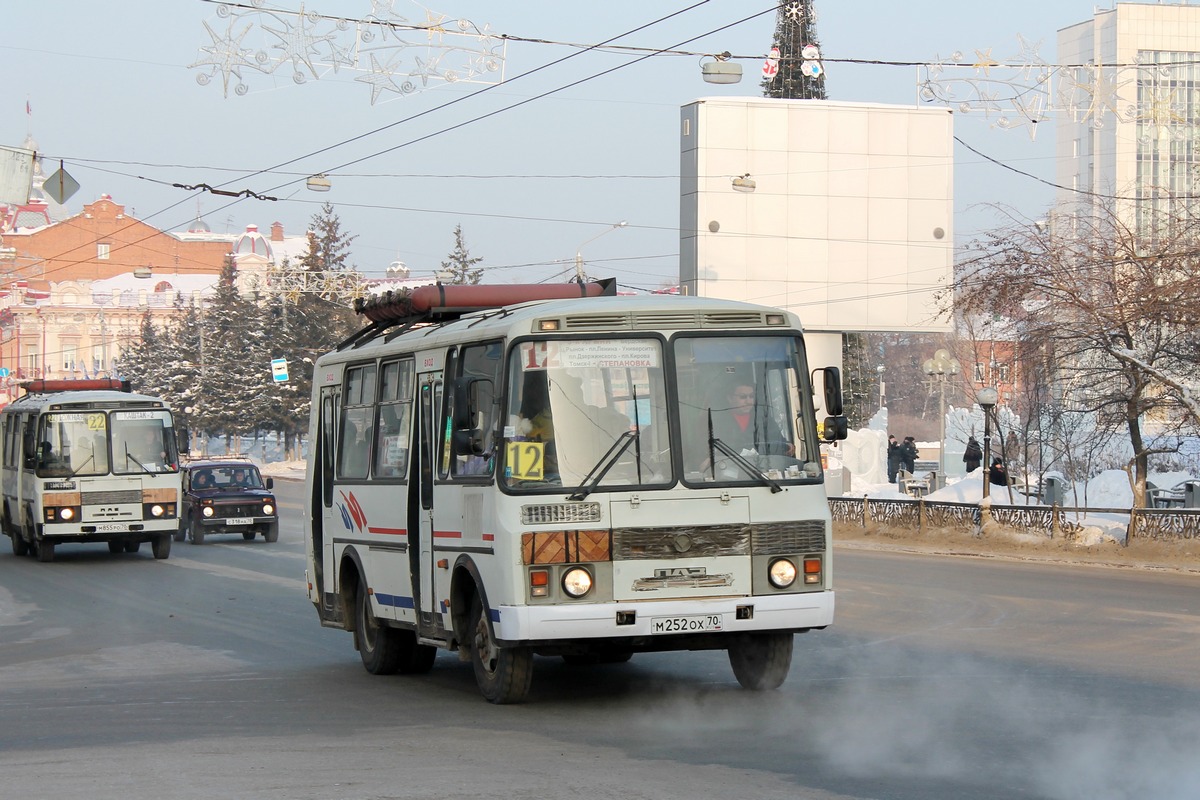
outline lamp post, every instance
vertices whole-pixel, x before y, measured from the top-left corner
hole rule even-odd
[[[583,242],[578,246],[575,261],[576,276],[575,277],[576,282],[581,284],[585,282],[586,278],[583,268],[584,263],[582,255],[582,247],[594,241],[604,235],[617,229],[625,227],[628,225],[627,221],[623,220],[619,222],[612,224],[611,227]]]
[[[876,367],[878,376],[879,394],[879,409],[882,410],[885,405],[885,382],[883,377],[885,370],[885,366],[881,364]]]
[[[998,393],[995,388],[987,387],[977,391],[976,399],[984,414],[984,424],[983,457],[984,461],[982,494],[985,501],[990,495],[990,482],[989,478],[990,462],[991,413],[998,400]]]
[[[939,429],[940,437],[938,473],[940,480],[945,480],[945,395],[948,382],[960,372],[961,366],[959,362],[951,356],[948,350],[942,348],[935,351],[933,357],[925,361],[923,367],[928,378],[927,385],[930,391],[937,390],[939,397]]]

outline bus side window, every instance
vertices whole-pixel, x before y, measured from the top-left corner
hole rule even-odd
[[[376,431],[374,477],[387,479],[402,478],[406,476],[409,456],[409,439],[411,427],[413,360],[407,359],[403,361],[386,363],[381,366],[380,393]]]
[[[370,461],[370,450],[373,438],[375,390],[375,366],[372,364],[347,370],[346,388],[343,397],[343,409],[338,446],[337,477],[344,479],[364,479],[368,477]]]
[[[455,377],[475,380],[470,384],[473,398],[453,396],[451,404],[468,403],[475,407],[475,419],[471,421],[473,430],[478,431],[477,452],[456,455],[452,462],[452,470],[455,477],[476,477],[490,474],[495,462],[495,438],[498,414],[498,390],[503,372],[503,347],[501,342],[492,342],[482,345],[463,347]],[[457,384],[454,380],[450,382],[451,389]]]

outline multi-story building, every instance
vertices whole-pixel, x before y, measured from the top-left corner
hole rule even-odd
[[[1096,9],[1091,19],[1058,31],[1057,63],[1077,66],[1058,80],[1058,97],[1063,110],[1057,125],[1056,161],[1059,205],[1074,205],[1082,197],[1116,195],[1130,199],[1118,209],[1143,239],[1153,239],[1158,221],[1186,215],[1200,188],[1200,5],[1119,2],[1107,9]]]
[[[296,260],[307,248],[307,236],[285,237],[281,223],[274,223],[269,240],[250,224],[242,234],[215,234],[199,219],[184,233],[165,232],[127,215],[124,206],[105,195],[84,206],[81,213],[53,222],[36,197],[28,206],[10,209],[0,233],[0,406],[20,396],[19,382],[33,378],[110,377],[125,345],[140,338],[143,317],[148,313],[155,325],[165,325],[212,290],[230,253],[236,258],[239,286],[248,292],[265,284],[268,272],[286,258]]]

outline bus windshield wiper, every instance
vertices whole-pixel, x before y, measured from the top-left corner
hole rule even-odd
[[[579,489],[567,497],[571,500],[583,500],[591,493],[633,441],[640,441],[640,433],[636,430],[629,430],[622,433],[608,450],[597,462],[585,477]]]
[[[83,461],[78,468],[71,471],[69,477],[74,477],[86,467],[90,463],[94,462],[94,449],[91,454],[89,454],[88,458]]]
[[[146,474],[155,474],[154,471],[149,468],[141,462],[129,452],[127,443],[125,446],[126,465],[126,469],[129,461],[132,461],[140,467]]]
[[[751,462],[724,442],[715,436],[713,427],[711,407],[708,412],[709,441],[709,457],[710,469],[715,480],[716,460],[714,450],[718,450],[731,459],[750,475],[769,487],[774,494],[782,491],[782,487]]]

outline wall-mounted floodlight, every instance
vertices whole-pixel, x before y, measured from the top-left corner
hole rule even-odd
[[[732,188],[737,191],[747,193],[755,192],[756,186],[756,181],[752,179],[748,173],[732,178]]]
[[[324,173],[308,177],[306,183],[308,189],[312,191],[323,192],[329,191],[331,187],[331,181]]]
[[[134,268],[133,272],[134,278],[145,279],[150,279],[153,275],[152,266],[147,265]]]
[[[740,82],[742,75],[742,65],[730,62],[731,54],[727,51],[710,57],[715,60],[706,62],[702,60],[701,65],[703,81],[714,84],[734,84]]]

